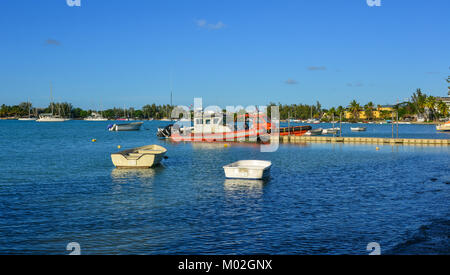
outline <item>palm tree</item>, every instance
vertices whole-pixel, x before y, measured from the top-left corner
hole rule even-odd
[[[450,83],[450,76],[448,76],[448,78],[446,80],[449,85]],[[448,94],[450,97],[450,86],[448,86]]]
[[[436,106],[436,98],[432,96],[428,96],[425,101],[425,107],[428,108],[428,109],[430,113],[430,118],[428,119],[433,119],[435,118]]]
[[[364,106],[365,114],[368,119],[371,120],[373,119],[373,110],[374,106],[373,102],[370,102],[365,105]]]
[[[321,105],[319,101],[317,101],[316,104],[316,108],[319,114],[319,118],[322,114],[322,110]]]
[[[437,104],[437,108],[440,114],[443,118],[446,118],[447,117],[449,113],[449,109],[447,105],[441,100],[439,100]]]
[[[337,114],[337,113],[336,109],[334,108],[336,107],[334,107],[330,108],[331,109],[327,112],[332,116]]]
[[[352,102],[351,100],[349,107],[349,111],[351,112],[354,119],[358,119],[359,118],[359,114],[361,107],[359,103],[354,100]]]
[[[422,116],[425,112],[425,104],[427,96],[425,94],[421,92],[421,89],[417,89],[415,93],[413,95],[411,99],[411,101],[414,107],[415,107],[415,111],[417,115],[421,114]]]

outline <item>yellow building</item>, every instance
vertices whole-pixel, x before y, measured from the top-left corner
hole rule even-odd
[[[376,119],[381,119],[384,112],[385,113],[392,113],[394,108],[386,106],[381,106],[374,110],[373,111],[373,118]],[[362,111],[359,111],[359,119],[365,120],[368,119],[364,110],[360,110]],[[352,119],[353,117],[353,113],[349,111],[345,111],[345,113],[344,114],[346,119]]]

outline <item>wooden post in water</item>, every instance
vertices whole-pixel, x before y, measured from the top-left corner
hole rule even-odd
[[[290,142],[290,112],[288,112],[288,138]]]
[[[393,111],[391,115],[392,121],[391,119],[392,131],[392,140],[394,137],[394,122],[393,124],[394,118],[394,114]]]
[[[399,136],[399,101],[397,98],[397,111],[396,109],[397,117],[397,129],[396,129],[397,131],[396,136],[398,140]]]

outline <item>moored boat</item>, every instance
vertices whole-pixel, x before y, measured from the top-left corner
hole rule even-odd
[[[27,104],[28,112],[29,112],[28,117],[23,117],[17,119],[20,121],[36,121],[37,119],[36,117],[32,117],[31,114],[31,105],[27,100]]]
[[[225,123],[226,117],[221,114],[195,117],[193,121],[193,126],[187,125],[183,123],[170,124],[162,128],[158,128],[157,136],[160,138],[169,138],[174,141],[203,141],[210,142],[233,141],[244,141],[247,139],[257,141],[267,140],[271,131],[272,124],[264,113],[259,112],[257,113],[239,115],[236,120],[229,124]],[[313,127],[310,126],[294,126],[290,127],[277,128],[280,136],[286,136],[288,135],[299,136],[303,135]]]
[[[439,131],[450,131],[450,121],[445,122],[447,123],[436,125],[436,130]]]
[[[29,117],[27,118],[20,118],[17,120],[22,121],[36,121],[37,119],[33,117]]]
[[[269,174],[272,163],[270,161],[254,160],[242,160],[223,166],[226,178],[243,179],[261,179],[268,176]]]
[[[91,116],[86,117],[84,120],[87,121],[107,121],[108,119],[103,117],[101,114],[94,112],[92,112]]]
[[[66,119],[56,115],[51,114],[53,113],[48,113],[46,114],[41,114],[39,115],[39,119],[35,120],[38,122],[63,122],[68,120]]]
[[[317,128],[319,129],[312,129],[306,132],[305,135],[308,136],[314,136],[321,135],[323,133],[323,129],[321,128]]]
[[[132,123],[114,124],[112,124],[108,125],[108,130],[111,131],[135,131],[140,130],[141,126],[142,126],[143,122],[132,122]]]
[[[111,154],[111,158],[114,165],[118,168],[149,168],[154,166],[160,163],[168,149],[158,145],[148,145],[144,146],[126,150]]]
[[[368,129],[365,127],[351,127],[351,131],[365,131]]]
[[[331,128],[323,129],[322,134],[337,134],[340,130],[340,128],[338,127],[334,127],[336,128]]]

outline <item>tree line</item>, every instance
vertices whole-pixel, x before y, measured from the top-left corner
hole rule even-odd
[[[424,94],[421,89],[417,89],[408,101],[398,103],[391,106],[393,110],[382,110],[381,105],[376,105],[372,102],[362,105],[355,100],[351,101],[348,106],[339,106],[326,109],[322,107],[318,100],[315,105],[299,104],[276,104],[272,102],[268,105],[268,115],[270,115],[271,106],[279,106],[280,119],[284,120],[289,119],[301,119],[303,120],[311,118],[326,120],[331,120],[334,116],[337,120],[340,116],[344,120],[346,120],[344,113],[348,111],[351,115],[349,120],[356,121],[360,120],[360,113],[364,112],[366,119],[371,120],[375,119],[374,112],[376,111],[380,112],[381,119],[390,119],[397,116],[401,119],[421,117],[428,121],[436,120],[440,118],[447,118],[449,115],[449,107],[442,101],[433,96]],[[93,110],[85,110],[73,107],[71,103],[66,102],[56,103],[51,103],[47,108],[34,108],[31,103],[23,102],[17,105],[9,106],[3,104],[0,108],[0,117],[16,117],[37,116],[41,113],[54,113],[66,118],[82,119],[88,117],[94,112],[98,112],[104,117],[109,119],[126,118],[152,119],[170,118],[171,112],[175,106],[165,105],[147,104],[140,109],[130,108],[114,108],[101,111]],[[450,76],[446,81],[450,84]]]
[[[53,114],[68,118],[81,119],[88,117],[93,113],[99,113],[104,117],[109,119],[124,118],[138,118],[142,119],[155,118],[153,119],[169,118],[174,107],[170,105],[158,105],[154,104],[150,105],[148,104],[142,107],[142,109],[128,108],[117,108],[115,107],[111,109],[99,110],[75,108],[71,103],[65,102],[57,103],[59,102],[51,103],[47,108],[35,108],[31,103],[23,102],[17,105],[10,106],[3,104],[0,107],[0,117],[23,117],[32,116],[36,117],[40,114],[45,113],[53,113]]]

